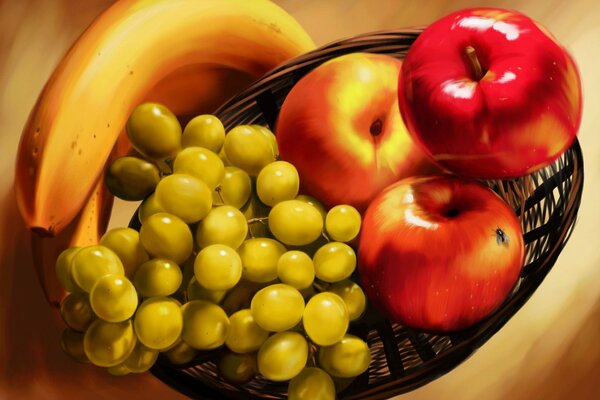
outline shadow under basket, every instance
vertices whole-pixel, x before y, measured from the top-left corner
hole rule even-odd
[[[521,222],[526,246],[525,264],[518,284],[508,299],[488,318],[470,329],[448,335],[429,334],[411,330],[382,318],[373,310],[368,310],[365,317],[351,323],[349,332],[360,337],[369,344],[372,360],[367,371],[338,393],[339,399],[382,399],[413,390],[447,373],[470,356],[502,327],[524,304],[534,292],[554,265],[573,229],[581,199],[583,186],[583,162],[580,144],[576,142],[553,164],[531,175],[514,180],[492,181],[485,182],[513,207]],[[280,107],[294,84],[308,72],[327,60],[352,52],[365,52],[387,54],[401,59],[419,34],[421,29],[407,29],[362,35],[330,44],[291,60],[269,73],[261,80],[223,105],[216,113],[228,130],[239,124],[262,124],[274,129]],[[171,365],[166,358],[161,356],[151,371],[158,378],[183,394],[196,399],[252,399],[256,398],[283,399],[287,398],[287,383],[274,383],[260,377],[242,385],[231,385],[218,376],[216,364],[217,351],[212,351],[184,366]]]

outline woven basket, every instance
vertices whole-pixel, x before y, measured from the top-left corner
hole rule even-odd
[[[485,182],[511,205],[521,221],[526,245],[525,266],[516,289],[498,310],[487,319],[471,329],[450,335],[432,335],[408,329],[384,319],[372,309],[366,313],[367,317],[351,324],[349,331],[365,340],[370,348],[372,359],[369,369],[338,394],[340,399],[382,399],[410,391],[431,381],[450,371],[472,354],[503,326],[523,305],[541,283],[556,261],[572,231],[581,199],[583,184],[583,161],[580,147],[577,141],[556,162],[541,171],[515,180]],[[274,130],[279,110],[287,94],[302,76],[325,61],[350,52],[380,53],[402,58],[422,29],[407,29],[362,35],[330,44],[289,61],[271,72],[248,89],[231,99],[216,112],[228,129],[240,124],[267,124]],[[205,354],[188,365],[180,366],[171,365],[162,355],[151,371],[157,377],[178,391],[192,398],[205,399],[252,399],[257,398],[286,399],[287,383],[274,383],[259,377],[244,385],[232,386],[217,375],[216,368],[217,350]]]

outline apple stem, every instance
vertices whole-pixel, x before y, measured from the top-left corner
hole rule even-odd
[[[465,52],[471,64],[472,70],[475,80],[479,81],[484,76],[484,72],[476,53],[475,48],[471,46],[466,46]]]

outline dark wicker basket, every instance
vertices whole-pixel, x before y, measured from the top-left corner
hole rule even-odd
[[[512,206],[522,222],[526,247],[526,261],[518,286],[501,307],[489,318],[471,329],[450,335],[434,335],[410,330],[379,317],[376,312],[367,312],[368,317],[351,324],[350,332],[366,340],[371,350],[372,361],[368,370],[339,394],[340,399],[382,399],[413,390],[447,373],[470,356],[503,326],[523,305],[541,283],[554,264],[572,231],[581,199],[583,184],[583,161],[580,147],[577,141],[554,164],[532,175],[515,180],[486,182]],[[333,43],[289,61],[271,72],[251,87],[230,100],[216,112],[228,130],[238,124],[266,124],[274,129],[280,106],[295,83],[308,72],[322,63],[337,56],[353,52],[383,53],[402,59],[420,32],[418,28],[363,35]],[[244,385],[236,386],[227,383],[217,375],[215,362],[216,350],[185,366],[174,366],[161,356],[151,371],[155,376],[185,395],[200,399],[247,399],[258,398],[285,399],[287,384],[275,384],[259,377]]]

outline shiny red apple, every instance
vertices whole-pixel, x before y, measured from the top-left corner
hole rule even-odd
[[[465,176],[479,178],[510,178],[528,174],[549,164],[571,145],[577,134],[582,114],[582,91],[578,70],[570,55],[543,26],[519,12],[498,9],[482,8],[458,11],[435,22],[424,30],[409,50],[403,65],[399,85],[399,103],[401,111],[411,135],[438,164],[450,171]]]
[[[392,185],[375,198],[365,213],[358,253],[360,279],[371,303],[390,320],[418,330],[430,332],[449,332],[464,329],[482,320],[500,306],[516,285],[524,260],[524,245],[520,223],[512,210],[493,191],[477,182],[449,176],[409,178]]]
[[[397,87],[401,61],[386,55],[353,53],[327,61],[304,76],[291,90],[282,105],[276,128],[276,135],[281,158],[292,163],[298,169],[301,185],[301,191],[317,198],[327,206],[349,204],[363,211],[372,198],[381,190],[398,179],[432,170],[432,164],[412,140],[406,129],[398,108]]]

